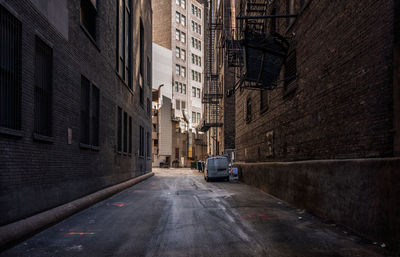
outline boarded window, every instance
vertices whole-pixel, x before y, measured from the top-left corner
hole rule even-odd
[[[21,129],[21,23],[2,6],[0,4],[0,126],[17,130]]]
[[[39,134],[47,136],[52,136],[52,68],[52,49],[48,46],[40,39],[36,36],[35,49],[35,92],[34,115],[34,131]]]

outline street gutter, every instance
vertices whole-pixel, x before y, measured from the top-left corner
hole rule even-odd
[[[68,203],[30,217],[4,226],[0,226],[0,252],[10,247],[14,244],[56,223],[57,223],[70,216],[94,204],[142,181],[153,176],[154,172],[151,172],[146,174],[107,188],[101,190]]]

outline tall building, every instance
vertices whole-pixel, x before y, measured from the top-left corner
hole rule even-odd
[[[202,105],[201,100],[204,82],[204,67],[205,63],[204,56],[204,7],[201,2],[194,0],[177,0],[173,1],[161,0],[153,0],[153,42],[166,48],[170,49],[173,53],[172,61],[173,73],[172,79],[173,84],[172,97],[173,113],[175,117],[180,119],[179,126],[182,131],[188,131],[188,124],[182,112],[186,111],[194,127],[198,126],[202,117]]]
[[[300,208],[305,209],[321,217],[349,227],[375,241],[389,242],[394,248],[400,246],[400,200],[399,195],[400,177],[399,173],[400,161],[400,95],[399,62],[400,22],[399,1],[356,0],[320,1],[303,1],[235,0],[236,32],[230,43],[224,46],[229,66],[235,67],[235,87],[228,93],[235,96],[235,133],[236,163],[243,181],[260,188]],[[215,48],[216,60],[221,55]]]
[[[0,226],[16,221],[71,201],[96,191],[151,171],[151,98],[152,14],[150,1],[128,0],[59,0],[51,1],[31,0],[7,1],[0,1],[0,199]]]

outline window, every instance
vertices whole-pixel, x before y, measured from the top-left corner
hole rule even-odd
[[[200,91],[201,90],[197,88],[197,97],[200,98],[201,96]]]
[[[187,102],[183,101],[182,100],[181,105],[182,110],[185,110],[186,108],[186,103]]]
[[[199,124],[201,120],[200,113],[197,113],[197,121]]]
[[[263,112],[268,109],[268,90],[261,90],[260,93],[260,112]]]
[[[195,6],[193,4],[191,5],[192,15],[195,15],[195,11],[194,10]]]
[[[180,75],[180,66],[178,65],[176,65],[176,75]]]
[[[146,151],[148,159],[151,155],[151,138],[150,134],[151,136],[150,132],[148,132],[146,133],[147,137],[147,151]]]
[[[176,4],[179,5],[180,5],[180,0],[176,0]]]
[[[180,101],[178,100],[176,100],[176,109],[179,110],[180,110]]]
[[[181,49],[181,59],[185,61],[186,57],[186,51],[183,49]]]
[[[194,21],[191,21],[191,25],[192,31],[195,31],[195,25]]]
[[[81,105],[80,128],[80,142],[86,145],[99,146],[99,123],[100,101],[100,94],[99,90],[95,85],[91,84],[89,80],[85,77],[81,75]]]
[[[140,99],[140,103],[143,107],[144,103],[144,91],[143,87],[144,71],[144,28],[142,20],[140,18],[140,76],[141,78],[138,84],[139,84],[140,91],[139,94]]]
[[[120,76],[127,84],[130,89],[132,89],[131,77],[130,73],[131,69],[131,57],[132,53],[131,42],[132,41],[131,34],[131,9],[130,11],[131,4],[131,0],[119,0],[119,10],[117,16],[118,33],[117,42],[117,61],[116,68],[117,66],[117,71]]]
[[[192,112],[192,122],[195,123],[196,123],[196,112]]]
[[[89,132],[90,130],[90,81],[86,78],[83,76],[81,76],[81,103],[80,107],[81,111],[80,120],[81,121],[80,126],[80,142],[89,146],[90,142]]]
[[[89,34],[93,40],[96,40],[96,21],[97,11],[95,6],[91,0],[81,0],[80,17],[81,23],[82,25]]]
[[[181,7],[185,9],[186,7],[186,0],[181,0]]]
[[[151,108],[151,102],[149,98],[147,98],[147,114],[150,118],[151,114],[151,110],[152,106]]]
[[[179,88],[179,83],[177,82],[175,82],[175,91],[178,92]]]
[[[183,92],[182,89],[182,83],[179,83],[179,92],[182,93]]]
[[[122,151],[122,109],[119,107],[118,106],[117,113],[117,146],[117,151],[120,152]]]
[[[250,122],[252,117],[251,106],[251,100],[249,97],[246,102],[246,113],[245,111],[246,116],[245,118],[247,123],[249,123]]]
[[[284,93],[285,95],[290,93],[294,91],[297,87],[296,79],[297,71],[297,66],[296,62],[297,62],[296,56],[296,52],[295,51],[291,51],[288,55],[288,56],[285,62],[284,79],[285,80],[284,85]]]
[[[52,49],[48,46],[40,39],[36,36],[35,49],[35,80],[34,119],[34,132],[43,135],[48,136],[52,136],[52,57]]]
[[[178,12],[176,12],[176,22],[179,23],[180,23],[180,13]]]
[[[139,125],[140,133],[140,139],[139,152],[139,156],[144,157],[144,127],[140,126]]]
[[[129,117],[129,130],[128,134],[129,132],[128,143],[129,147],[128,148],[128,153],[131,154],[132,152],[132,117]]]
[[[198,12],[198,16],[201,20],[201,9],[199,7]]]
[[[91,144],[94,146],[99,146],[99,122],[100,96],[99,89],[95,86],[92,83],[92,88],[91,115],[91,130],[92,134],[91,137],[92,139]]]
[[[151,62],[149,57],[147,57],[147,83],[149,88],[153,87],[152,86],[152,67]]]
[[[176,30],[176,40],[179,41],[180,39],[180,31],[178,30]]]
[[[192,87],[192,97],[196,97],[196,88],[194,87]]]
[[[21,50],[21,22],[8,12],[4,7],[0,5],[0,66],[0,126],[11,129],[20,130],[21,128]]]
[[[186,76],[186,68],[185,67],[181,67],[181,76],[184,77]]]
[[[183,93],[186,94],[186,84],[183,84]]]
[[[176,58],[180,58],[180,48],[178,47],[176,47]]]
[[[123,123],[123,151],[126,152],[127,152],[128,148],[128,120],[127,118],[128,116],[126,112],[124,112],[123,118],[124,116]]]
[[[186,42],[186,34],[183,32],[181,32],[181,42],[184,43]]]
[[[186,17],[183,15],[181,15],[181,24],[184,26],[186,26]]]

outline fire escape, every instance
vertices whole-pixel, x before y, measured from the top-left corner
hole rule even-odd
[[[238,89],[272,90],[276,88],[280,71],[288,53],[289,45],[289,41],[284,37],[275,32],[276,23],[275,19],[282,18],[286,19],[298,16],[294,14],[287,14],[275,15],[274,1],[260,0],[248,0],[246,1],[240,1],[239,12],[236,18],[236,27],[226,39],[226,53],[228,65],[235,68],[236,80],[235,88],[228,95],[232,95]]]
[[[209,8],[208,23],[208,45],[207,58],[206,83],[203,91],[202,102],[204,105],[205,114],[202,122],[200,128],[201,131],[205,132],[209,131],[209,141],[213,141],[214,149],[211,151],[214,153],[218,152],[217,146],[218,142],[217,136],[218,134],[218,129],[224,125],[220,120],[220,114],[221,110],[220,101],[223,97],[223,91],[222,86],[219,82],[219,74],[217,73],[216,60],[215,49],[216,31],[222,30],[222,24],[221,20],[217,19],[214,11],[216,7],[213,0],[209,0],[208,4]]]

